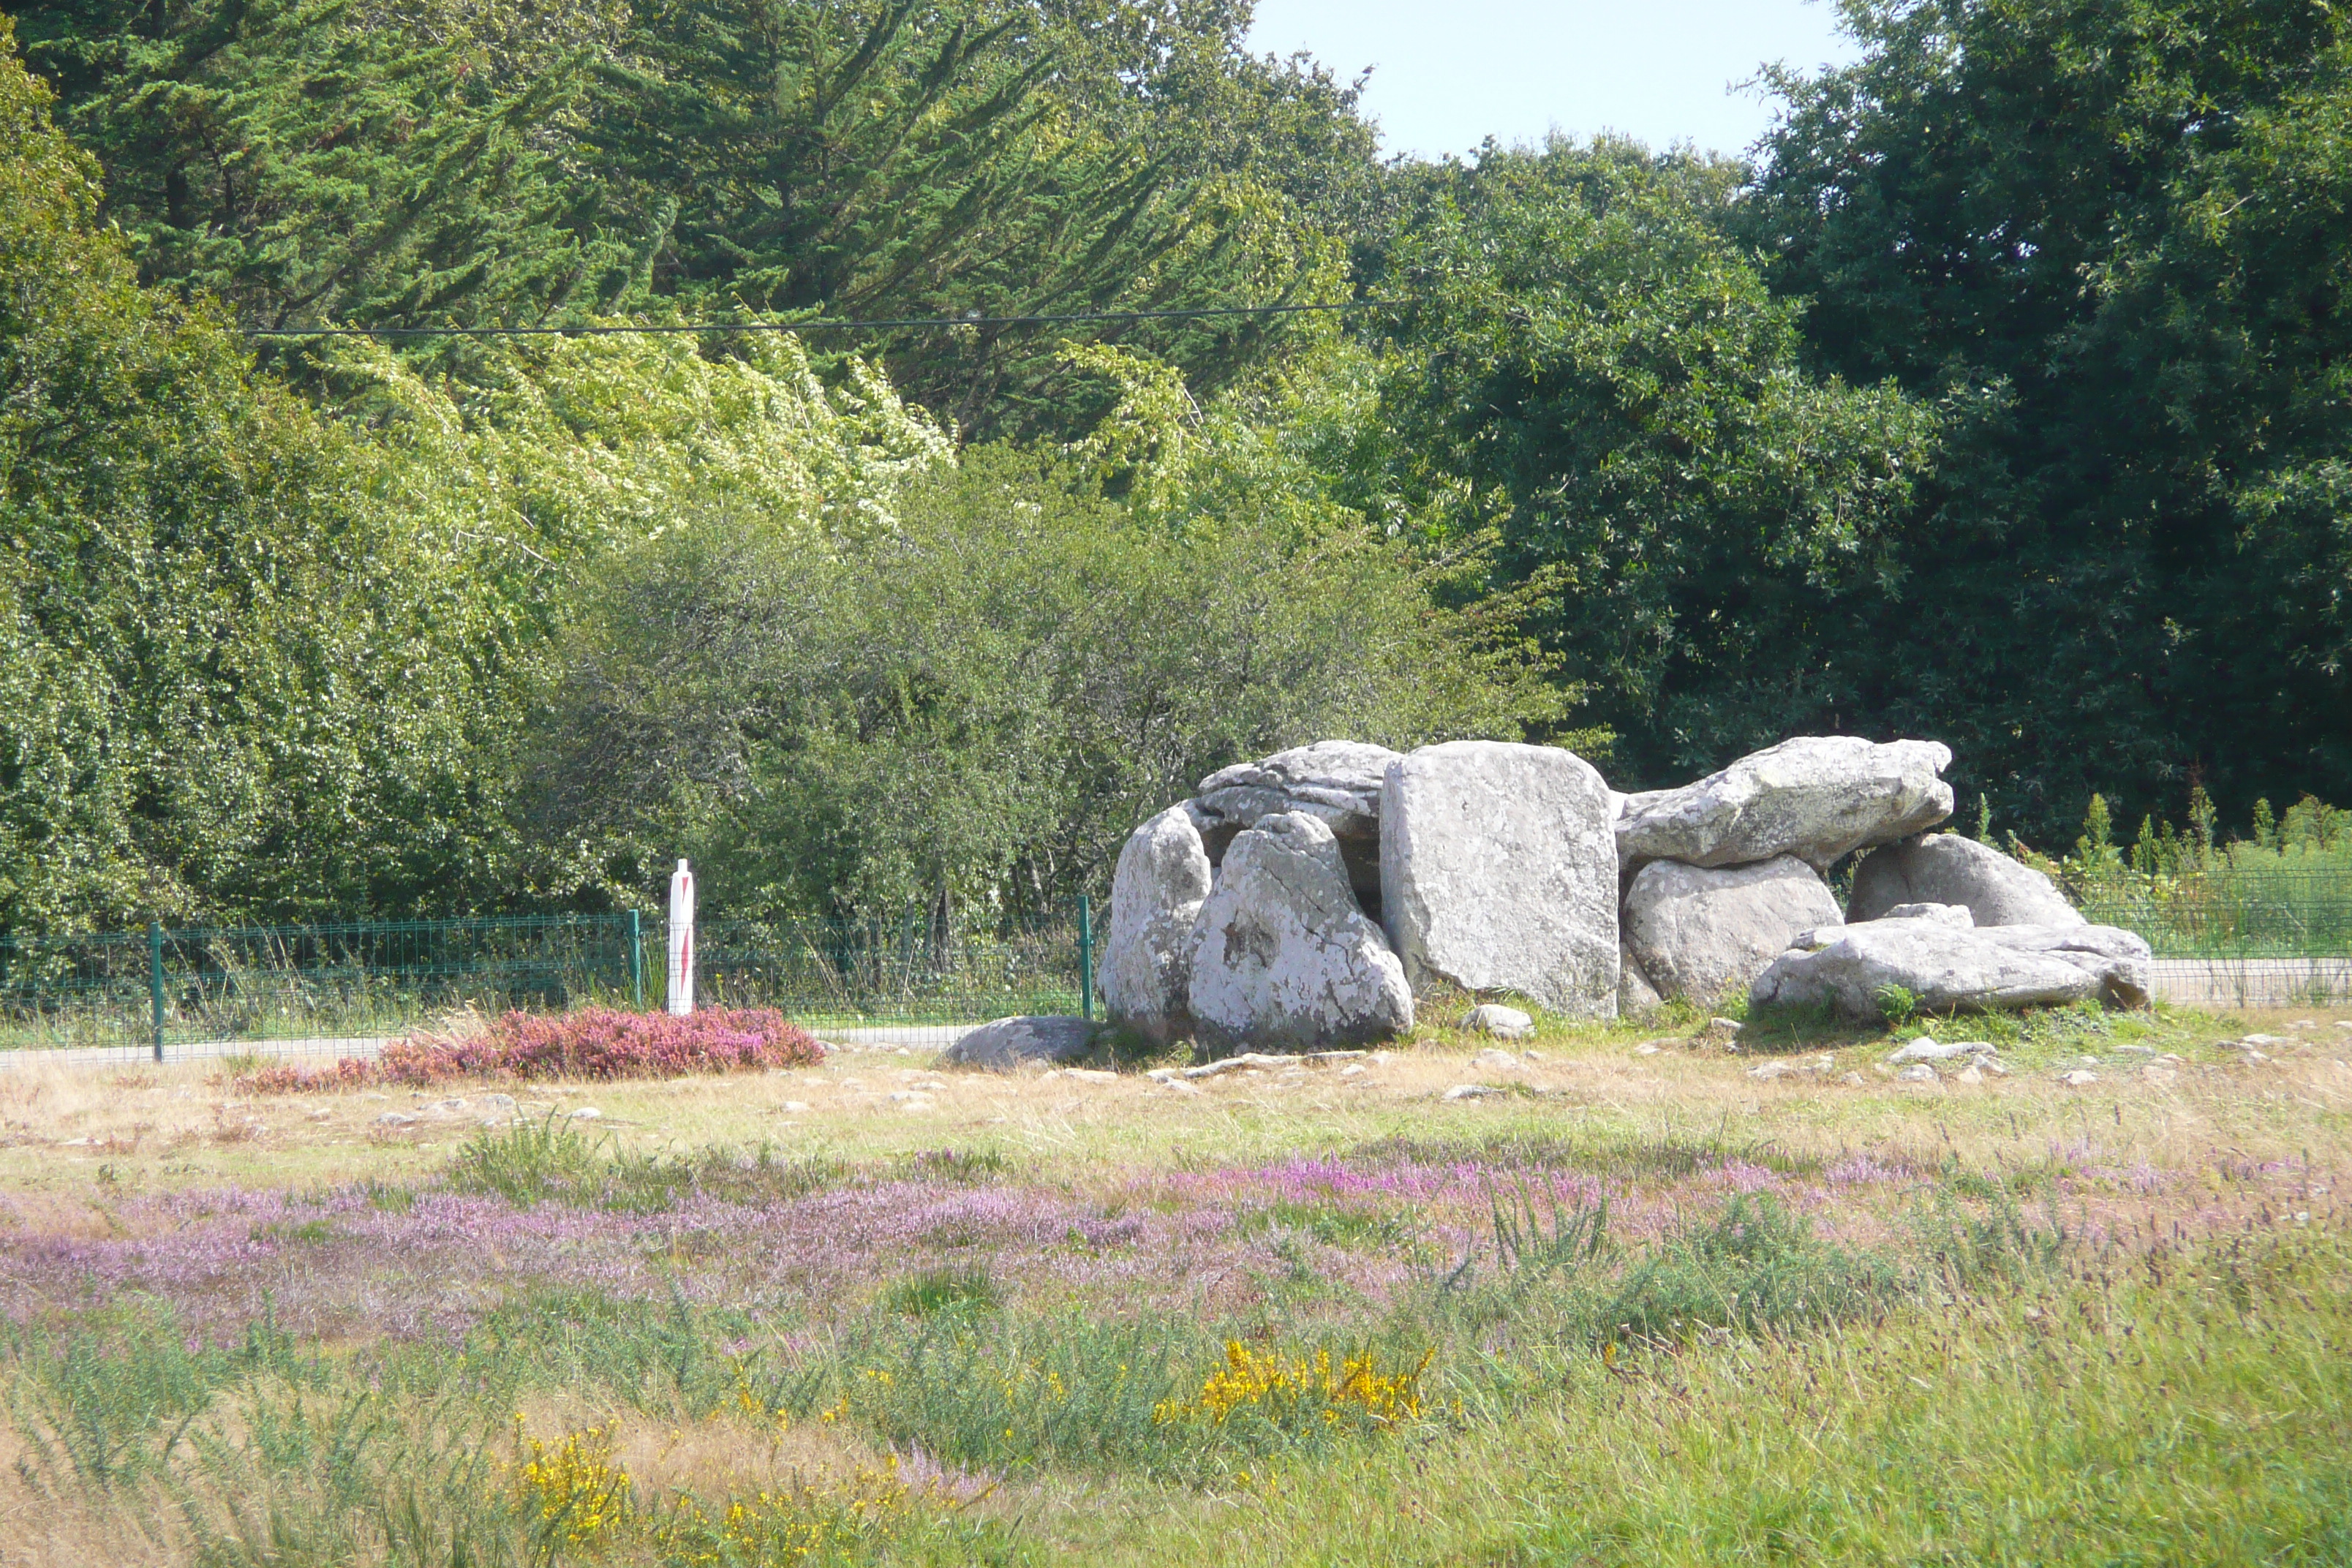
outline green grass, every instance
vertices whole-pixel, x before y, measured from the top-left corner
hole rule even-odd
[[[1381,1450],[1294,1473],[1255,1503],[1251,1526],[1216,1560],[1238,1563],[1960,1564],[2322,1564],[2352,1562],[2352,1320],[2343,1246],[2328,1238],[2189,1252],[2116,1275],[2086,1272],[2016,1300],[1911,1308],[1830,1334],[1771,1337],[1696,1352],[1648,1353],[1585,1367],[1514,1421],[1465,1434],[1443,1450]],[[2242,1306],[2227,1287],[2233,1266],[2253,1280]],[[1173,1556],[1206,1544],[1181,1533],[1160,1543]]]
[[[1198,1325],[1009,1313],[973,1276],[909,1278],[815,1366],[772,1372],[718,1347],[748,1326],[741,1315],[573,1300],[516,1309],[454,1351],[320,1359],[264,1331],[235,1349],[188,1352],[169,1325],[131,1312],[8,1342],[12,1414],[30,1441],[21,1474],[54,1508],[139,1511],[157,1532],[184,1531],[209,1564],[569,1561],[511,1495],[511,1406],[537,1387],[688,1426],[750,1403],[1011,1479],[1015,1490],[982,1508],[903,1500],[893,1524],[834,1539],[816,1561],[1632,1563],[2338,1563],[2352,1554],[2352,1258],[2338,1237],[2312,1234],[2151,1251],[2019,1255],[2007,1236],[1975,1244],[1971,1264],[1916,1272],[1934,1254],[1837,1255],[1765,1206],[1736,1205],[1645,1258],[1616,1259],[1594,1216],[1528,1214],[1475,1284],[1437,1287],[1411,1311],[1331,1348],[1402,1368],[1433,1350],[1429,1408],[1402,1430],[1242,1419],[1209,1427],[1157,1415],[1219,1364],[1217,1337]],[[1075,1481],[1095,1500],[1077,1516],[1035,1505]],[[641,1539],[607,1561],[684,1563]]]
[[[2330,1036],[2289,1058],[2309,1089],[2210,1053],[2193,1101],[2104,1073],[2097,1098],[2012,1083],[1929,1097],[1877,1087],[1746,1098],[1746,1045],[1632,1058],[1627,1036],[1589,1092],[1450,1108],[1433,1100],[1452,1069],[1427,1067],[1414,1096],[1368,1112],[1289,1110],[1338,1089],[1229,1090],[1223,1103],[1139,1098],[1091,1124],[1071,1107],[1124,1106],[1145,1084],[1073,1086],[1034,1113],[990,1082],[959,1117],[811,1124],[741,1109],[807,1091],[801,1078],[600,1090],[607,1119],[483,1129],[410,1178],[358,1184],[370,1207],[400,1212],[439,1185],[537,1205],[667,1215],[699,1195],[759,1206],[850,1184],[916,1184],[915,1199],[985,1207],[1042,1191],[1158,1211],[1161,1180],[1321,1152],[1364,1175],[1462,1161],[1513,1171],[1473,1215],[1358,1188],[1327,1199],[1237,1191],[1232,1224],[1277,1260],[1212,1314],[1124,1299],[1117,1245],[1055,1249],[1038,1275],[950,1243],[824,1298],[623,1297],[515,1283],[464,1339],[299,1344],[267,1328],[229,1347],[186,1342],[158,1302],[57,1308],[1,1336],[0,1516],[71,1527],[83,1546],[50,1560],[242,1564],[777,1562],[1078,1563],[2317,1563],[2352,1561],[2352,1245],[2328,1228],[2343,1110],[2325,1095]],[[619,1420],[642,1508],[596,1551],[569,1542],[515,1490],[518,1410],[542,1440]],[[1233,1345],[1287,1363],[1361,1357],[1391,1377],[1421,1366],[1418,1414],[1389,1423],[1314,1396],[1197,1415]],[[2080,1011],[1920,1023],[1942,1037],[1997,1037],[2021,1073],[2138,1040],[2194,1053],[2219,1020]],[[1633,1231],[1604,1205],[1551,1200],[1553,1173],[1676,1192],[1680,1221]],[[1641,1115],[1605,1103],[1653,1072],[1731,1087],[1716,1101],[1657,1100]],[[723,1545],[710,1522],[761,1490],[781,1500],[768,1546]],[[2123,1174],[2145,1152],[2167,1172],[2163,1225],[2119,1228],[2139,1205]],[[1895,1151],[1907,1173],[1858,1196],[1830,1168],[1864,1150]],[[1317,1264],[1335,1250],[1402,1275],[1375,1301]],[[725,1143],[680,1143],[670,1105],[726,1106]],[[2216,1235],[2194,1215],[2259,1194],[2260,1223]],[[323,1221],[256,1232],[297,1264]],[[1853,1030],[1829,1046],[1866,1068],[1895,1039]],[[1773,1172],[1790,1200],[1729,1190],[1729,1166]],[[2294,1159],[2283,1128],[2312,1142],[2296,1183],[2243,1173]],[[892,1491],[893,1458],[950,1481]],[[655,1460],[699,1447],[721,1458],[673,1475]],[[2066,1189],[2055,1179],[2087,1162],[2112,1173]],[[677,1497],[702,1511],[703,1533],[676,1524]],[[2216,1125],[2168,1145],[2177,1118]],[[679,1269],[674,1237],[646,1262]],[[1834,1235],[1808,1214],[1837,1204]]]
[[[818,1156],[784,1157],[766,1144],[748,1153],[717,1146],[684,1155],[621,1151],[607,1133],[587,1132],[552,1112],[542,1117],[480,1130],[464,1142],[442,1176],[443,1184],[457,1192],[495,1194],[523,1208],[546,1200],[640,1215],[664,1212],[694,1193],[737,1202],[780,1202],[818,1192],[845,1179],[847,1170],[839,1162]]]

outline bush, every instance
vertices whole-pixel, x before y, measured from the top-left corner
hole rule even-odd
[[[814,1037],[772,1009],[704,1009],[685,1016],[590,1007],[557,1016],[509,1012],[495,1022],[488,1038],[497,1053],[497,1068],[520,1077],[638,1078],[814,1065],[824,1053]]]
[[[560,1016],[506,1012],[478,1037],[462,1039],[412,1039],[388,1045],[376,1063],[343,1058],[328,1069],[282,1064],[235,1075],[239,1087],[257,1093],[283,1093],[362,1087],[379,1082],[427,1086],[463,1077],[637,1079],[813,1065],[822,1061],[825,1048],[810,1035],[772,1009],[704,1009],[684,1017],[593,1006]]]

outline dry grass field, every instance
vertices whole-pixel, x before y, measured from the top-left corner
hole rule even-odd
[[[2352,1559],[2352,1310],[2342,1225],[2352,1021],[2305,1012],[1934,1021],[1891,1035],[1545,1026],[1507,1048],[1442,1027],[1366,1058],[1182,1079],[1160,1061],[1001,1075],[939,1070],[922,1051],[836,1051],[818,1068],[681,1079],[253,1094],[234,1063],[131,1069],[0,1068],[0,1304],[6,1308],[0,1563],[2337,1563]],[[1902,1081],[1884,1059],[1906,1037],[1994,1038],[2003,1068]]]

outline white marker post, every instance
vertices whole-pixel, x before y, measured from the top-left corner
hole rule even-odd
[[[680,858],[671,882],[667,944],[667,1013],[680,1016],[691,1015],[694,1005],[694,948],[695,891],[693,876],[687,859]]]

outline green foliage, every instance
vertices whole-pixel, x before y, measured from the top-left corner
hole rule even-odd
[[[432,384],[372,344],[321,351],[302,367],[323,408],[256,376],[213,315],[138,287],[115,239],[97,229],[95,170],[49,124],[43,89],[12,59],[0,60],[0,118],[19,153],[0,174],[0,471],[13,542],[0,581],[0,929],[128,924],[152,913],[171,921],[441,912],[592,896],[600,868],[523,837],[515,757],[551,634],[568,619],[572,574],[611,550],[682,527],[754,517],[777,532],[877,529],[906,475],[948,460],[946,438],[861,364],[828,391],[790,340],[765,339],[733,359],[709,360],[681,340],[534,341],[482,350],[468,384]]]
[[[40,1461],[101,1489],[119,1486],[165,1469],[179,1441],[223,1389],[264,1375],[299,1384],[317,1381],[325,1369],[299,1354],[291,1341],[266,1319],[253,1325],[239,1343],[211,1348],[187,1340],[166,1305],[159,1312],[151,1305],[131,1307],[63,1335],[24,1327],[11,1329],[6,1344],[12,1359],[32,1374],[8,1388],[8,1414]]]
[[[1475,169],[1454,169],[1386,263],[1414,300],[1402,318],[1403,353],[1385,374],[1381,406],[1395,429],[1402,484],[1423,505],[1423,521],[1453,531],[1498,518],[1497,576],[1532,599],[1528,626],[1561,660],[1563,677],[1591,689],[1593,714],[1626,738],[1622,752],[1640,779],[1681,778],[1788,733],[1800,712],[1840,705],[1846,680],[1829,645],[1845,596],[1882,593],[1901,574],[1901,526],[1944,416],[1890,387],[1863,388],[1806,375],[1800,363],[1800,311],[1770,298],[1758,271],[1721,230],[1717,183],[1690,159],[1606,142],[1585,148],[1556,141],[1540,153],[1487,153]]]
[[[645,898],[679,851],[714,863],[714,910],[1019,915],[1098,883],[1124,831],[1218,764],[1303,739],[1530,735],[1606,759],[1620,786],[1672,783],[1795,731],[1924,732],[1952,743],[1979,832],[2061,843],[2097,783],[2109,823],[2074,858],[2152,878],[2215,861],[2219,816],[2352,773],[2344,315],[2352,42],[2337,15],[2292,0],[1850,0],[1857,64],[1776,82],[1790,106],[1762,168],[1606,140],[1381,168],[1351,91],[1309,64],[1250,58],[1241,9],[929,0],[450,5],[446,0],[71,0],[20,11],[29,51],[96,163],[50,126],[46,91],[12,61],[0,69],[0,480],[14,548],[0,570],[0,929],[577,906]],[[881,332],[854,346],[773,334],[278,345],[260,376],[222,320],[592,322],[1003,313],[1333,300],[1349,287],[1406,302],[1365,332],[1307,318]],[[2333,844],[2335,828],[2295,807],[2255,829],[2254,849]]]
[[[1859,381],[1893,377],[1916,396],[1962,396],[1906,561],[1906,590],[1837,626],[1874,723],[1938,735],[2026,836],[2055,838],[2097,783],[2136,816],[2200,781],[2235,815],[2283,779],[2314,785],[2352,775],[2343,581],[2352,563],[2343,456],[2352,426],[2340,384],[2348,319],[2336,302],[2352,257],[2352,174],[2340,151],[2352,113],[2352,37],[2341,11],[2296,0],[1848,0],[1844,16],[1865,50],[1855,65],[1811,78],[1774,76],[1790,108],[1736,227],[1763,250],[1776,296],[1807,302],[1803,331],[1813,364]]]
[[[828,1449],[843,1433],[895,1457],[858,1476],[909,1488],[893,1529],[835,1541],[845,1561],[961,1562],[1062,1551],[1085,1560],[1161,1560],[1207,1494],[1264,1487],[1268,1560],[1309,1557],[1334,1541],[1330,1499],[1349,1478],[1385,1497],[1410,1474],[1467,1479],[1514,1464],[1529,1476],[1582,1464],[1607,1507],[1481,1515],[1468,1503],[1411,1523],[1411,1539],[1517,1530],[1612,1561],[1658,1561],[1695,1532],[1717,1544],[1768,1538],[1801,1512],[1809,1539],[1871,1539],[1838,1561],[1879,1561],[1892,1541],[2011,1540],[2000,1509],[1933,1507],[1958,1485],[2065,1523],[2064,1552],[2018,1548],[1995,1560],[2104,1562],[2117,1539],[2206,1543],[2179,1556],[2229,1562],[2221,1541],[2333,1542],[2324,1512],[2340,1493],[2342,1244],[2318,1228],[2265,1241],[2158,1241],[2124,1251],[2024,1222],[2002,1181],[1951,1167],[1885,1241],[1840,1245],[1768,1196],[1735,1196],[1645,1245],[1609,1237],[1593,1210],[1496,1203],[1495,1289],[1433,1288],[1265,1340],[1193,1317],[1024,1307],[917,1275],[827,1335],[740,1309],[519,1291],[461,1343],[397,1341],[310,1358],[267,1331],[236,1349],[190,1350],[168,1318],[121,1307],[0,1337],[0,1370],[24,1454],[13,1480],[49,1520],[187,1535],[203,1563],[355,1561],[522,1563],[548,1542],[544,1513],[516,1506],[517,1408],[540,1395],[621,1418],[632,1477],[634,1510],[696,1504],[716,1521],[740,1487],[823,1500]],[[1418,1365],[1422,1411],[1408,1426],[1349,1418],[1337,1401],[1254,1399],[1253,1376],[1329,1351],[1394,1376]],[[1035,1479],[1120,1498],[1142,1516],[1099,1533],[1014,1515],[950,1539],[949,1523],[994,1483]],[[2120,1503],[2026,1486],[2088,1452],[2162,1489]],[[1962,1464],[1890,1516],[1884,1487],[1857,1510],[1832,1481],[1877,1462],[1894,1478]],[[1837,1458],[1785,1493],[1769,1489],[1793,1459],[1774,1441],[1798,1418]],[[784,1480],[757,1434],[786,1420],[819,1468]],[[687,1433],[730,1456],[722,1496],[707,1469],[661,1468]],[[1641,1476],[1703,1493],[1685,1514],[1659,1515]],[[1727,1489],[1693,1453],[1747,1467],[1748,1487]],[[2263,1551],[2242,1560],[2331,1561],[2327,1551]],[[581,1478],[618,1489],[617,1468]]]
[[[247,375],[243,355],[207,309],[184,309],[139,289],[115,239],[97,227],[95,169],[49,126],[45,92],[18,66],[0,32],[0,491],[11,546],[0,564],[0,927],[127,922],[152,910],[173,919],[219,906],[343,911],[458,900],[505,862],[498,732],[509,721],[518,630],[471,589],[477,546],[383,500],[405,478],[362,437]]]
[[[442,1173],[441,1183],[451,1191],[499,1194],[520,1208],[546,1202],[631,1214],[667,1213],[688,1196],[703,1195],[735,1203],[784,1203],[838,1184],[848,1173],[837,1162],[822,1157],[783,1158],[766,1144],[748,1153],[715,1146],[687,1156],[626,1152],[551,1112],[539,1120],[519,1119],[503,1127],[483,1127],[465,1142]],[[414,1193],[396,1188],[403,1204],[413,1202]]]
[[[1857,1317],[1906,1294],[1906,1282],[1891,1262],[1818,1239],[1808,1219],[1790,1213],[1771,1194],[1737,1194],[1712,1221],[1689,1226],[1678,1237],[1628,1271],[1586,1331],[1600,1337],[1685,1342],[1710,1329],[1758,1333],[1786,1332]]]
[[[1159,521],[1110,500],[1060,462],[1011,447],[979,447],[908,484],[890,530],[843,533],[761,526],[680,530],[617,555],[565,646],[566,668],[539,763],[552,836],[592,843],[623,879],[682,850],[705,866],[704,897],[736,910],[969,914],[1065,907],[1072,891],[1103,878],[1130,827],[1227,762],[1334,733],[1405,744],[1439,734],[1516,733],[1525,714],[1553,711],[1558,699],[1505,658],[1489,627],[1435,608],[1410,552],[1331,507],[1295,507],[1243,479],[1206,481],[1188,469]],[[647,780],[643,790],[616,795],[604,780]]]
[[[523,1208],[550,1198],[577,1198],[594,1189],[610,1163],[603,1140],[593,1140],[551,1112],[537,1122],[520,1119],[505,1128],[484,1127],[463,1144],[442,1178],[454,1191],[495,1194]]]
[[[441,0],[297,0],[278,4],[147,5],[97,0],[20,10],[30,60],[59,84],[71,129],[106,166],[109,215],[129,234],[147,280],[218,296],[245,324],[526,320],[614,307],[643,295],[644,273],[661,237],[602,209],[567,143],[583,132],[594,59],[619,45],[628,11],[606,0],[461,5]]]
[[[82,0],[30,10],[34,58],[64,89],[74,126],[108,166],[110,212],[132,236],[150,279],[216,293],[253,324],[575,321],[614,310],[772,311],[900,318],[1255,304],[1329,296],[1339,283],[1339,221],[1370,199],[1372,141],[1348,89],[1314,68],[1252,56],[1242,44],[1247,12],[1225,5],[1165,9],[1120,1],[1044,9],[989,0],[878,0],[860,5],[715,0],[689,6],[591,0],[532,6],[426,0],[312,0],[276,5]],[[1059,333],[992,329],[887,331],[873,341],[901,386],[968,429],[1076,431],[1100,409],[1057,356]],[[1202,386],[1229,379],[1286,334],[1279,319],[1131,323],[1095,330],[1171,360]],[[411,346],[427,361],[472,375],[478,345],[442,339]]]

